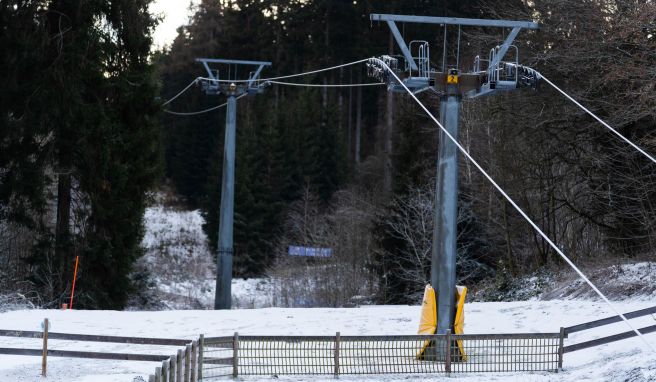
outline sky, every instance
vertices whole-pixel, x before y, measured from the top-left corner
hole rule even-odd
[[[189,15],[189,9],[190,2],[196,3],[198,0],[154,0],[150,9],[155,15],[159,15],[163,17],[163,19],[156,29],[154,36],[154,42],[155,48],[160,48],[166,45],[170,45],[176,36],[177,34],[176,30],[179,26],[187,23]]]

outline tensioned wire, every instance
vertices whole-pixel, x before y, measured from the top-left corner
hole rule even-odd
[[[216,106],[206,109],[194,112],[176,112],[168,110],[162,110],[166,113],[179,116],[191,116],[205,113],[210,112],[214,110],[216,110],[227,105],[227,102]],[[237,100],[247,95],[247,93],[245,93],[235,98]]]
[[[425,112],[438,126],[442,131],[457,147],[484,176],[520,214],[533,228],[559,255],[604,301],[627,325],[631,330],[635,332],[638,336],[647,346],[651,350],[656,353],[656,349],[645,339],[641,332],[634,328],[625,316],[617,310],[611,302],[562,251],[514,201],[494,180],[478,163],[469,153],[446,129],[412,92],[406,86],[402,81],[385,62],[377,58],[371,58],[380,63],[403,87],[406,91]]]
[[[380,86],[385,84],[377,83],[345,84],[308,84],[289,82],[277,81],[275,80],[309,75],[353,65],[367,61],[369,59],[364,59],[348,63],[310,71],[288,75],[254,80],[236,80],[232,81],[226,80],[218,80],[202,77],[197,77],[178,93],[173,97],[163,103],[163,106],[167,105],[187,91],[191,86],[201,80],[205,80],[215,82],[254,82],[259,84],[258,87],[264,86],[266,84],[275,84],[285,86],[314,87],[323,88],[342,88],[353,87]],[[194,112],[177,112],[168,110],[164,110],[166,113],[179,116],[191,116],[213,111],[225,106],[227,103],[206,109]]]
[[[244,80],[223,80],[204,77],[197,77],[189,83],[186,87],[173,97],[163,103],[163,106],[167,105],[185,92],[194,84],[199,80],[203,80],[213,82],[238,83],[249,82],[261,83],[264,82],[282,79],[292,78],[314,74],[354,65],[367,61],[369,59],[363,59],[330,67],[304,72],[288,75],[260,79]],[[290,83],[279,83],[282,85],[292,84]],[[335,85],[330,87],[336,87]]]
[[[298,83],[275,81],[267,81],[267,83],[275,84],[285,86],[310,87],[319,88],[335,88],[356,87],[377,86],[386,85],[382,83],[372,83],[350,84],[310,84]],[[227,105],[227,103],[223,103],[223,104],[206,109],[194,112],[178,112],[167,110],[162,110],[166,113],[179,116],[191,116],[205,113],[213,111],[218,109]],[[248,93],[244,93],[236,98],[237,99],[241,98]],[[264,84],[259,85],[263,86]]]
[[[383,83],[369,83],[347,84],[310,84],[304,83],[284,82],[272,80],[269,80],[265,82],[268,83],[286,86],[312,87],[325,88],[335,88],[358,87],[375,86],[379,86],[386,85]]]
[[[187,86],[174,96],[163,103],[162,106],[165,106],[170,103],[177,98],[187,91],[190,87],[198,81],[198,77],[197,77],[187,85]]]
[[[636,144],[616,130],[603,120],[564,91],[557,86],[547,78],[541,73],[533,69],[539,76],[543,80],[588,114],[620,138],[642,154],[651,161],[656,164],[656,160],[653,156],[649,154]]]
[[[370,60],[367,58],[347,63],[319,69],[310,71],[304,72],[288,75],[266,78],[253,80],[225,80],[215,79],[204,77],[199,77],[199,79],[215,82],[237,83],[242,82],[265,82],[267,81],[284,79],[309,75],[332,70],[349,66],[355,65]]]

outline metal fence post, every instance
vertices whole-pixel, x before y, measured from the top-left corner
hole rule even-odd
[[[334,374],[335,378],[338,378],[339,374],[339,370],[340,366],[339,362],[340,352],[340,332],[336,332],[335,340],[334,357]]]
[[[446,332],[445,339],[446,339],[445,343],[446,347],[445,351],[445,371],[448,375],[449,374],[451,373],[451,331],[449,328]]]
[[[198,342],[194,340],[191,345],[191,372],[190,379],[191,377],[191,382],[197,382],[197,371],[196,373],[198,363],[197,362]]]
[[[234,332],[233,343],[233,377],[236,378],[238,377],[238,364],[239,360],[238,356],[239,346],[239,339],[238,332]]]
[[[204,334],[200,334],[198,346],[199,346],[198,365],[198,380],[202,381],[203,377],[204,347]]]
[[[176,360],[177,362],[176,369],[177,373],[175,382],[183,382],[183,353],[182,349],[178,349],[177,354]]]
[[[565,328],[561,326],[560,331],[559,341],[558,356],[558,367],[556,370],[557,373],[563,366],[564,345]]]

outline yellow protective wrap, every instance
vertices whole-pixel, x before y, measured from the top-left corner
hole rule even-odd
[[[418,334],[423,335],[431,335],[435,333],[437,326],[437,314],[435,292],[430,284],[425,287],[424,296],[422,300],[422,305]],[[421,359],[425,350],[429,345],[430,341],[426,340],[417,354],[417,359]]]
[[[454,334],[464,334],[464,307],[465,299],[467,292],[467,288],[463,286],[456,286],[456,313],[454,319]],[[464,350],[463,341],[461,340],[456,340],[460,353],[460,357],[462,361],[466,361],[467,357]]]
[[[431,285],[426,285],[424,295],[422,302],[422,306],[418,334],[423,335],[428,335],[435,334],[437,327],[437,306],[435,292]],[[463,286],[456,286],[456,313],[454,319],[454,334],[464,334],[464,305],[467,292],[467,288]],[[460,355],[455,357],[454,361],[466,361],[467,357],[465,353],[462,340],[456,340]],[[417,359],[423,359],[424,350],[429,346],[430,341],[426,340],[417,355]]]
[[[426,285],[425,290],[424,296],[422,302],[422,306],[418,334],[434,334],[437,327],[436,304],[435,291],[430,285]]]

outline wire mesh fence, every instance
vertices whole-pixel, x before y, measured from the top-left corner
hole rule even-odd
[[[338,332],[335,336],[241,336],[206,338],[203,347],[202,371],[204,380],[228,376],[257,375],[325,375],[443,373],[517,372],[522,371],[557,371],[562,362],[562,333],[505,334],[380,336],[340,336]]]

